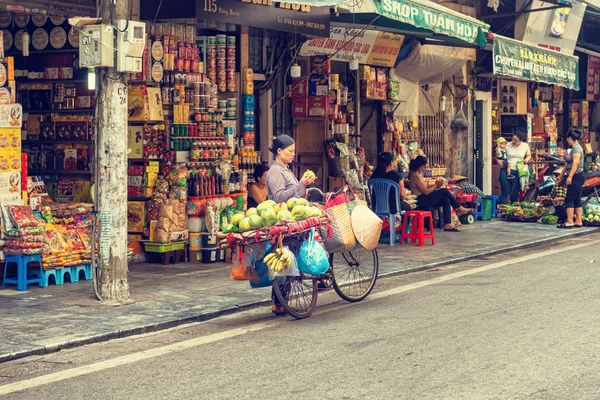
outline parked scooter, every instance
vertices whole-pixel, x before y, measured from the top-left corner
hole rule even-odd
[[[549,155],[541,155],[545,160],[545,166],[540,170],[536,179],[530,184],[523,197],[522,201],[532,203],[537,201],[538,196],[548,196],[556,184],[556,182],[553,173],[560,168],[565,162],[559,158]]]

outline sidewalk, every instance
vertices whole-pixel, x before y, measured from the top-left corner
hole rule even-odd
[[[3,339],[0,345],[0,362],[61,349],[170,327],[188,322],[205,320],[270,303],[270,288],[252,290],[247,282],[231,281],[229,266],[221,264],[208,267],[192,263],[168,266],[144,264],[130,266],[129,281],[134,303],[119,307],[104,307],[95,299],[90,281],[48,287],[44,289],[33,286],[26,292],[18,292],[10,286],[0,292],[0,335]],[[424,269],[565,239],[598,231],[594,229],[561,230],[546,226],[495,221],[466,226],[461,233],[436,232],[436,246],[419,247],[413,244],[392,247],[383,244],[379,245],[380,274],[384,276]]]

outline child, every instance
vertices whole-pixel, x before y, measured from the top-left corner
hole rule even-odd
[[[496,140],[496,158],[501,161],[502,161],[502,168],[507,168],[507,176],[511,176],[511,169],[507,166],[509,166],[507,159],[507,154],[506,147],[507,141],[505,138],[501,137]]]
[[[555,211],[554,214],[558,219],[558,224],[563,224],[566,220],[566,215],[565,200],[567,189],[561,182],[557,182],[548,197],[544,196],[539,196],[538,201],[550,202],[551,201]],[[555,177],[560,176],[560,172],[554,172]]]

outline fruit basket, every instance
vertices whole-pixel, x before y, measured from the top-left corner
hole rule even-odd
[[[271,227],[264,227],[254,230],[247,231],[242,233],[233,232],[229,233],[217,233],[217,244],[222,249],[255,243],[274,241],[281,235],[287,237],[304,234],[314,227],[326,226],[329,222],[328,217],[324,215],[317,217],[312,217],[301,221],[281,220]]]

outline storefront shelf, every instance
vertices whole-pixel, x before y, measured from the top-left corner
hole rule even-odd
[[[35,144],[42,145],[63,144],[91,144],[94,142],[92,141],[83,141],[73,140],[65,141],[43,140],[25,140],[21,142],[24,145],[37,145]]]
[[[89,81],[86,79],[82,79],[84,78],[78,79],[27,79],[23,77],[21,77],[22,78],[16,80],[17,84],[33,84],[42,83],[40,84],[49,83],[86,83]]]
[[[64,114],[90,113],[96,112],[94,108],[86,108],[84,109],[57,109],[55,110],[51,109],[29,110],[23,110],[23,113],[36,114],[45,114],[49,113]]]
[[[92,175],[91,171],[87,170],[35,170],[31,170],[32,169],[28,170],[28,175],[51,175],[55,174],[62,175]]]

